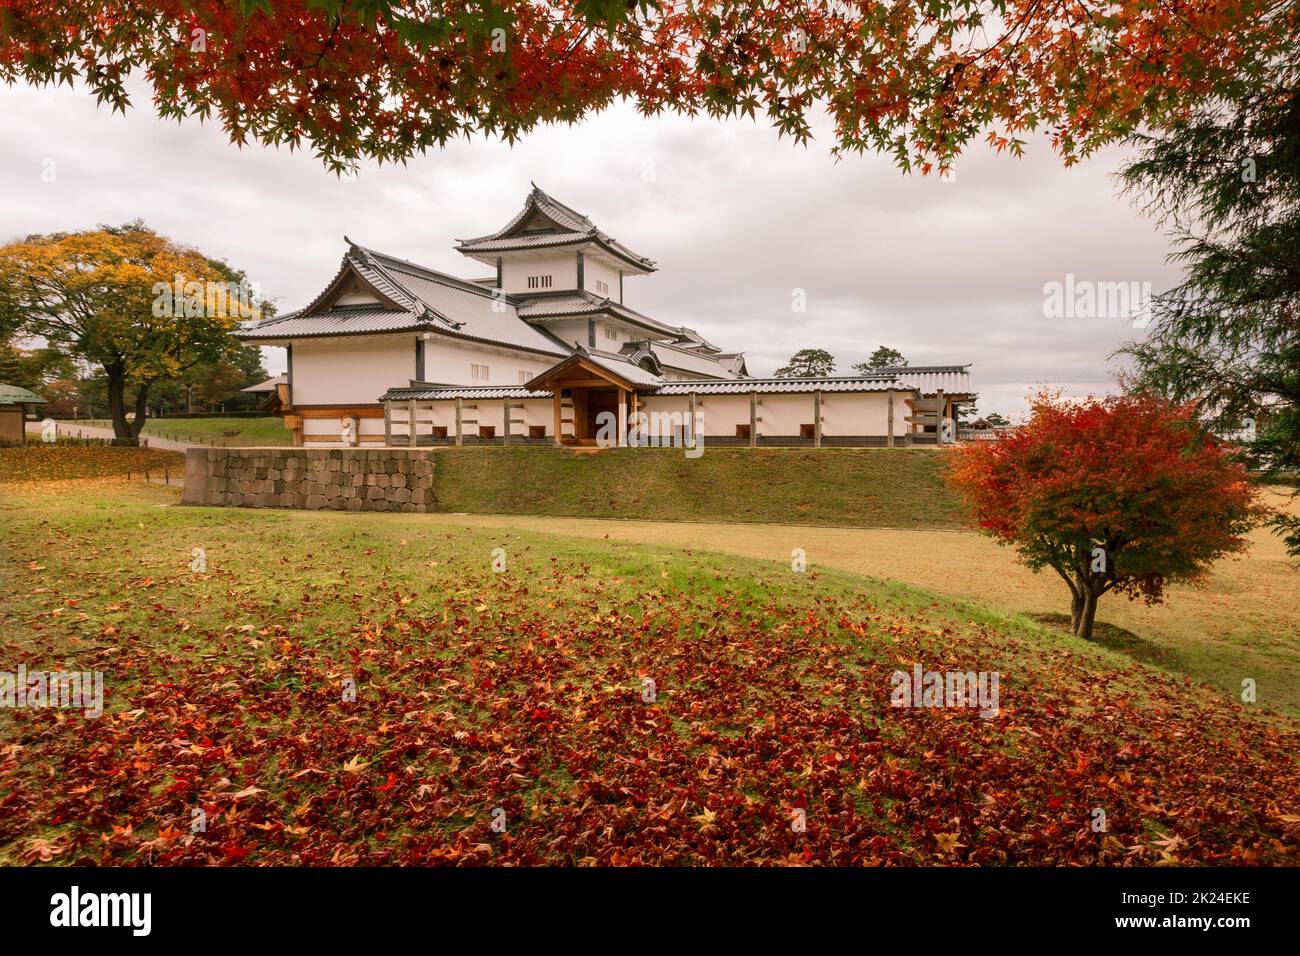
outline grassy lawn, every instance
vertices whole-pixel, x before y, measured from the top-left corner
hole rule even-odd
[[[958,505],[941,478],[942,452],[930,449],[789,449],[707,448],[699,459],[686,459],[680,449],[608,449],[595,454],[573,454],[546,447],[482,448],[438,448],[434,490],[439,510],[455,512],[613,517],[681,521],[778,522],[788,524],[910,528],[957,527],[960,521]]]
[[[143,434],[162,438],[234,446],[291,446],[293,442],[292,432],[285,428],[280,417],[259,418],[220,418],[152,419],[145,423]],[[81,423],[111,429],[111,420],[95,420]]]
[[[710,553],[706,548],[567,537],[425,516],[175,507],[177,490],[102,479],[0,486],[0,570],[8,587],[0,636],[0,669],[86,669],[105,673],[105,716],[44,709],[0,710],[0,862],[323,864],[723,864],[1300,863],[1300,727],[1289,718],[1253,712],[1220,692],[1010,614],[857,575]],[[990,720],[967,708],[891,708],[891,673],[918,663],[932,670],[998,671],[1001,710]],[[493,549],[504,548],[506,572],[492,572]],[[191,571],[193,548],[205,549],[206,569]],[[1106,811],[1107,831],[1092,832],[1096,808]],[[191,832],[196,809],[205,813],[206,829]]]

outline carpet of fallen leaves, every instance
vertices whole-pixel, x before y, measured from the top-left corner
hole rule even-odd
[[[169,468],[174,481],[183,474],[184,460],[182,455],[164,450],[100,445],[79,445],[71,443],[29,443],[24,446],[0,448],[0,482],[27,482],[106,477],[130,474],[141,477],[146,469],[161,474],[164,467]]]
[[[890,672],[934,659],[933,636],[947,646],[944,667],[979,669],[981,630],[939,632],[826,600],[808,608],[767,609],[784,620],[775,628],[732,606],[725,594],[637,615],[592,614],[580,598],[563,604],[570,623],[561,630],[532,611],[541,596],[528,586],[502,584],[433,618],[410,614],[405,594],[359,615],[352,649],[344,656],[313,653],[278,631],[194,634],[201,653],[159,654],[142,635],[103,653],[105,670],[130,673],[146,687],[127,709],[95,720],[49,711],[16,711],[17,733],[0,755],[0,842],[19,841],[25,859],[101,864],[540,864],[1295,863],[1299,738],[1189,692],[1189,684],[1150,676],[1144,702],[1064,652],[1051,672],[1004,680],[1001,716],[983,720],[972,711],[890,709]],[[1093,808],[1106,810],[1108,833],[1091,832]],[[207,814],[207,832],[191,833],[194,807]],[[644,677],[656,682],[656,702],[643,701]],[[356,701],[343,702],[346,678],[357,681]],[[796,808],[806,812],[806,832],[791,827]],[[566,591],[575,583],[557,569],[553,585]]]
[[[508,574],[490,573],[488,533],[428,529],[413,515],[363,522],[346,516],[133,505],[125,497],[52,521],[62,502],[0,508],[13,529],[3,549],[13,599],[0,640],[0,670],[70,666],[104,671],[106,712],[98,719],[51,709],[0,710],[0,857],[11,862],[128,865],[579,865],[1300,864],[1300,729],[1289,719],[1257,714],[1203,686],[1087,649],[1070,651],[1046,635],[928,598],[906,600],[864,577],[788,573],[770,564],[677,551],[635,551],[607,542],[513,535]],[[973,709],[892,709],[890,674],[916,664],[935,670],[1000,671],[1001,714],[985,720]],[[192,573],[187,535],[210,542],[212,567]],[[132,492],[166,504],[164,488]],[[1097,808],[1105,811],[1106,831],[1093,832]]]

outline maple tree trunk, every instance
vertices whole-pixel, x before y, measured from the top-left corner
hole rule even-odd
[[[1084,593],[1082,601],[1082,606],[1079,612],[1077,623],[1074,628],[1075,635],[1087,640],[1092,639],[1095,616],[1099,595],[1087,589]]]
[[[1082,615],[1084,604],[1084,600],[1081,594],[1072,594],[1071,620],[1070,627],[1071,633],[1077,633]]]
[[[1068,570],[1058,568],[1058,573],[1065,581],[1071,592],[1071,609],[1070,632],[1077,635],[1084,607],[1084,597],[1087,592],[1087,585],[1085,575],[1076,567]]]

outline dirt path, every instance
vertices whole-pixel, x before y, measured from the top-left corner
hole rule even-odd
[[[497,527],[694,549],[788,562],[793,548],[804,548],[810,571],[820,565],[911,584],[940,593],[967,598],[992,607],[1036,615],[1061,613],[1069,608],[1065,585],[1051,572],[1034,574],[1016,562],[1014,552],[972,532],[826,528],[748,524],[706,524],[519,516],[445,515],[427,516],[436,522],[473,527]],[[1153,661],[1239,693],[1242,679],[1250,676],[1258,683],[1260,700],[1300,711],[1300,561],[1288,557],[1280,539],[1263,529],[1252,533],[1251,549],[1243,556],[1218,563],[1203,588],[1173,587],[1164,605],[1151,607],[1109,595],[1099,608],[1099,638],[1142,660]],[[1297,506],[1278,491],[1268,491],[1268,502],[1295,511]]]
[[[114,436],[113,429],[70,422],[62,421],[58,423],[58,434],[63,437],[112,439]],[[196,443],[183,442],[144,434],[140,439],[150,448],[178,451],[183,451],[191,447],[199,447]],[[41,423],[27,423],[27,432],[40,435]]]

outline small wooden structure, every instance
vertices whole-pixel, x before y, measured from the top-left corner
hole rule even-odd
[[[0,384],[0,443],[9,444],[21,444],[26,442],[25,425],[27,417],[32,414],[36,405],[46,404],[46,400],[28,389],[17,386]]]

